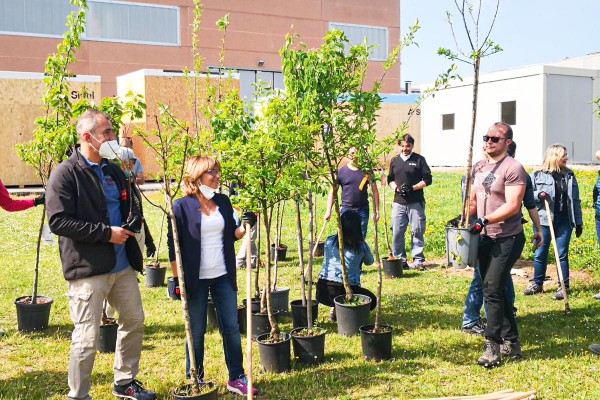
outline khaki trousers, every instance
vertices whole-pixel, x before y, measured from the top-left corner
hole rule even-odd
[[[137,376],[139,369],[139,363],[142,347],[144,323],[144,315],[136,272],[133,268],[129,267],[121,272],[101,275],[69,281],[69,300],[70,314],[74,327],[70,352],[70,358],[68,374],[68,382],[70,390],[68,395],[69,399],[91,399],[89,393],[91,386],[91,375],[95,359],[97,339],[102,315],[103,302],[106,298],[119,314],[117,339],[114,364],[114,381],[121,385],[128,383]]]

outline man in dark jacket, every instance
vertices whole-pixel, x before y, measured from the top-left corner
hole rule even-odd
[[[408,268],[405,246],[405,234],[408,224],[410,223],[412,234],[412,244],[413,268],[421,270],[425,261],[424,251],[424,235],[426,228],[425,201],[423,189],[432,184],[432,177],[430,169],[424,157],[413,152],[414,138],[409,134],[405,134],[398,142],[401,152],[391,160],[388,178],[388,183],[391,189],[395,191],[395,197],[392,206],[392,218],[393,240],[392,249],[394,257],[403,259],[405,268]]]
[[[119,324],[114,366],[114,395],[122,398],[152,400],[156,398],[155,393],[147,390],[135,379],[138,372],[143,339],[144,315],[136,273],[142,271],[142,256],[133,234],[141,228],[138,209],[127,186],[124,174],[117,165],[106,160],[115,158],[118,147],[112,125],[107,115],[97,110],[88,110],[81,115],[76,126],[79,139],[79,144],[68,159],[61,163],[51,176],[48,184],[46,201],[51,232],[59,235],[59,244],[64,276],[68,283],[70,313],[74,326],[71,345],[68,378],[69,388],[68,399],[90,399],[91,376],[96,352],[96,343],[102,316],[103,303],[106,298],[119,314]]]

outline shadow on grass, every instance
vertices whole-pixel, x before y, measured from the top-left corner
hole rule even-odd
[[[56,395],[66,398],[69,390],[67,380],[67,371],[33,371],[21,373],[16,377],[0,380],[0,398],[7,399],[15,399],[44,400]],[[113,378],[112,374],[99,373],[95,372],[92,379],[93,382],[112,382]]]

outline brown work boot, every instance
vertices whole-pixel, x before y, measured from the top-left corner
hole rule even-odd
[[[513,360],[517,361],[523,359],[520,342],[518,340],[514,342],[508,341],[510,340],[505,340],[501,346],[500,353],[505,356],[509,356]]]
[[[478,360],[478,364],[486,368],[492,368],[499,365],[501,361],[500,344],[490,340],[486,340],[484,346],[484,351],[482,356]]]

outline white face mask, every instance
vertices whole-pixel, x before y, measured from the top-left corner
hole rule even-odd
[[[209,200],[213,198],[216,192],[216,189],[215,189],[203,184],[202,183],[199,187],[199,189],[202,194],[205,198]]]
[[[100,147],[101,148],[97,149],[92,145],[98,152],[101,157],[111,160],[115,159],[121,152],[121,146],[119,145],[117,140],[112,140],[105,142],[101,143]],[[92,139],[99,142],[93,135],[91,135]]]

